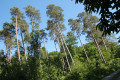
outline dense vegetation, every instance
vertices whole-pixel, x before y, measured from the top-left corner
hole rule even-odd
[[[0,30],[0,40],[3,40],[5,45],[5,50],[0,50],[0,80],[99,80],[120,68],[120,47],[118,43],[110,39],[114,39],[114,34],[110,35],[102,36],[102,32],[98,29],[96,31],[96,26],[99,21],[98,17],[91,15],[93,14],[83,12],[78,14],[76,19],[72,19],[72,18],[68,20],[68,24],[71,29],[71,31],[67,32],[67,35],[64,35],[63,32],[64,31],[66,26],[65,27],[63,23],[64,21],[63,9],[60,7],[52,4],[47,6],[47,11],[46,13],[48,17],[47,26],[47,28],[43,29],[39,29],[39,25],[41,21],[40,12],[40,11],[29,5],[28,6],[24,8],[26,16],[16,7],[14,7],[10,9],[12,18],[11,17],[12,22],[11,23],[5,22],[3,25],[3,30]],[[45,44],[45,41],[47,41],[48,36],[54,41],[56,51],[51,52],[49,54],[46,48],[47,44]],[[81,40],[81,39],[81,35],[85,35],[88,42],[89,43],[83,44]],[[28,17],[30,20],[30,25],[27,22],[24,17]],[[18,49],[14,52],[12,52],[14,56],[11,56],[11,50],[14,49]],[[57,45],[58,45],[60,50],[59,52],[56,46]],[[30,33],[29,29],[29,25],[32,31]],[[41,47],[42,42],[44,45],[44,47]],[[46,31],[50,32],[47,35]],[[78,41],[80,41],[80,44],[78,44]],[[77,46],[77,45],[81,45],[82,46]],[[17,38],[20,37],[19,39]]]

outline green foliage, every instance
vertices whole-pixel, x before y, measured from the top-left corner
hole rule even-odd
[[[13,18],[17,16],[19,17],[17,18],[23,17],[23,13],[20,13],[22,12],[18,9],[20,8],[14,7],[9,10],[12,12],[10,12]]]
[[[119,13],[120,15],[119,7],[120,9],[119,3],[118,5],[119,1],[120,0],[115,1],[117,0],[110,0],[112,1],[108,0],[103,1],[101,0],[96,0],[98,1],[94,0],[76,0],[76,3],[80,2],[81,4],[82,2],[85,7],[85,9],[86,11],[91,13],[94,12],[101,14],[100,21],[98,24],[99,29],[105,33],[103,34],[111,34],[113,31],[113,33],[116,32],[118,33],[119,31],[120,23],[119,19],[120,19]],[[104,6],[105,5],[107,6]],[[113,10],[110,10],[111,9]]]
[[[40,15],[40,11],[36,9],[30,5],[29,5],[23,9],[25,9],[26,16],[27,15],[31,20],[36,21],[39,23],[40,21],[40,17],[41,19]]]
[[[55,51],[48,53],[47,50],[46,51],[46,46],[42,47],[41,48],[42,39],[45,44],[44,38],[45,39],[47,40],[47,34],[45,30],[44,29],[38,30],[40,19],[40,14],[39,10],[38,10],[33,7],[29,5],[23,9],[25,9],[25,11],[26,15],[30,18],[32,27],[32,31],[30,34],[28,30],[29,26],[19,8],[15,7],[11,8],[12,22],[12,23],[5,22],[3,25],[3,30],[0,31],[0,40],[4,40],[5,46],[6,48],[4,52],[4,50],[0,50],[0,80],[100,80],[104,77],[119,69],[120,67],[120,45],[119,45],[115,42],[109,40],[107,40],[111,38],[102,37],[102,32],[100,32],[98,28],[98,30],[96,30],[96,25],[99,21],[97,17],[85,12],[79,13],[77,17],[80,19],[69,19],[68,21],[72,32],[68,32],[67,35],[62,35],[62,31],[66,29],[63,23],[64,19],[64,15],[61,13],[63,12],[62,8],[53,4],[47,6],[47,12],[46,12],[49,18],[46,30],[50,31],[49,32],[49,36],[53,39],[55,44],[60,43],[60,51]],[[16,40],[14,36],[15,34],[15,29],[14,24],[16,21],[16,17],[17,15],[18,33],[20,30],[21,38],[23,39],[18,40],[18,41],[20,48],[20,61],[19,63],[18,58],[17,51],[13,51],[11,52],[11,49],[16,48]],[[92,41],[85,44],[78,47],[77,44],[77,40],[76,35],[72,34],[75,30],[80,41],[80,36],[82,32],[83,32],[87,34],[87,38]],[[102,63],[100,55],[98,53],[97,47],[93,41],[93,37],[91,33],[93,33],[100,47],[102,53],[106,61],[106,63]],[[65,36],[65,42],[61,47],[61,43],[60,39],[61,35],[64,37],[62,39],[63,41]],[[74,60],[73,64],[71,58],[68,52],[67,47],[68,47]],[[65,52],[63,53],[63,45],[66,45],[65,46]],[[86,59],[85,50],[89,59],[89,60]],[[48,56],[48,59],[46,59],[46,52]],[[67,54],[68,60],[67,62],[66,56]],[[24,45],[22,47],[21,41]],[[14,53],[12,56],[11,58],[11,53]],[[106,47],[104,43],[104,41],[106,43]],[[23,48],[25,46],[24,50],[23,52]],[[66,55],[64,54],[66,51]],[[84,1],[82,0],[79,2]],[[66,43],[67,45],[64,44]],[[68,64],[69,61],[69,66]],[[71,67],[71,72],[70,70]]]
[[[66,38],[66,44],[70,46],[74,46],[78,43],[77,40],[76,36],[71,32],[68,32]]]
[[[52,18],[56,20],[54,21],[63,21],[64,20],[63,17],[65,15],[62,14],[63,10],[60,8],[62,7],[56,6],[53,4],[50,5],[48,5],[47,8],[47,12],[46,12],[48,16],[52,19]]]

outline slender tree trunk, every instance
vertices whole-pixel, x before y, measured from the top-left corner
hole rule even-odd
[[[22,42],[24,50],[24,54],[25,54],[24,56],[26,57],[25,48],[24,45],[24,41],[22,33],[22,31],[20,31],[21,33]]]
[[[57,41],[60,49],[61,51],[61,48],[59,40],[56,34]],[[64,68],[65,66],[65,62],[63,57],[62,55],[62,60],[64,64]]]
[[[82,42],[78,33],[77,31],[77,34],[79,38],[80,42],[82,46],[87,59],[89,62],[89,59],[85,49],[83,44],[82,43]]]
[[[57,36],[56,36],[59,47],[61,50],[60,42]]]
[[[58,52],[55,41],[54,42],[54,43],[57,54],[58,55]],[[58,56],[58,57],[59,57],[60,56]]]
[[[5,39],[5,51],[6,57],[6,61],[8,61],[8,59],[7,48],[6,37]]]
[[[62,39],[61,35],[60,37],[62,44],[65,55],[67,62],[70,72],[71,70],[71,69],[67,56],[64,45]]]
[[[104,44],[104,45],[107,52],[107,47],[103,38],[102,36],[102,40]]]
[[[64,76],[64,71],[65,67],[66,63],[65,65],[65,61],[62,55],[62,60],[64,65],[63,70],[63,74]],[[57,41],[60,49],[61,51],[61,48],[59,40],[56,34]],[[68,62],[67,64],[69,64]]]
[[[48,61],[48,57],[45,44],[44,37],[43,39],[44,47],[45,47],[46,57]]]
[[[94,34],[93,34],[91,29],[89,25],[89,27],[90,31],[94,40],[94,41],[96,44],[98,51],[99,54],[104,63],[106,63],[106,60],[105,60],[100,48],[95,37],[94,38]]]
[[[11,64],[11,45],[9,48],[9,61]]]
[[[55,48],[58,56],[59,58],[58,52],[55,41],[54,34],[53,35],[54,42]]]
[[[20,58],[19,47],[18,41],[17,30],[17,14],[16,17],[16,33],[17,45],[18,56],[18,60],[20,63]]]
[[[26,60],[28,59],[28,50],[29,49],[27,49]],[[27,43],[27,48],[28,48],[28,42]]]
[[[65,45],[70,56],[73,63],[74,63],[74,61],[70,52],[64,39],[63,35],[59,26],[58,22],[56,23],[61,37],[62,38]]]

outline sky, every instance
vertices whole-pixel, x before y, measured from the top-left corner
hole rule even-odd
[[[28,5],[32,5],[31,6],[35,7],[35,8],[40,10],[41,18],[40,29],[45,29],[47,26],[47,22],[48,18],[46,14],[46,7],[51,4],[53,4],[57,6],[59,6],[64,10],[63,12],[65,21],[64,22],[65,28],[66,26],[66,31],[62,32],[65,34],[69,31],[70,31],[70,26],[68,24],[68,19],[72,18],[74,19],[78,18],[75,16],[79,15],[77,14],[80,13],[84,11],[84,6],[81,4],[75,4],[75,0],[1,0],[0,3],[0,12],[1,10],[0,15],[0,30],[2,30],[3,24],[5,22],[9,22],[10,24],[11,20],[10,8],[14,7],[18,7],[21,11],[21,12],[25,13],[25,11],[26,10],[22,9]],[[46,43],[46,47],[48,51],[48,52],[55,51],[55,47],[53,41],[48,38],[48,41]],[[81,37],[83,44],[87,43],[87,41],[85,41],[85,36],[82,35]],[[4,45],[3,41],[0,41],[0,49],[4,49]],[[26,19],[29,24],[30,24],[30,20],[29,21],[28,17],[24,18]],[[98,17],[101,17],[97,14],[92,14],[95,15]],[[31,30],[31,25],[30,25],[29,30]],[[78,46],[80,46],[80,43],[78,43]],[[43,44],[42,45],[43,47]]]

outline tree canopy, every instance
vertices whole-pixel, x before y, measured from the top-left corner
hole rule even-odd
[[[83,3],[84,7],[85,5],[85,10],[88,12],[92,13],[92,12],[100,14],[101,16],[99,20],[99,22],[97,26],[97,28],[98,26],[100,30],[103,31],[104,34],[109,34],[113,32],[114,34],[114,32],[118,33],[120,30],[120,1],[118,0],[76,0],[76,3]]]

